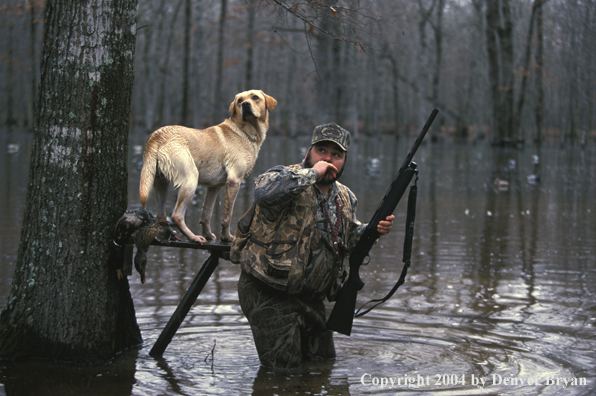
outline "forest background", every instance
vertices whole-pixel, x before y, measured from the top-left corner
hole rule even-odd
[[[311,131],[315,124],[334,121],[357,134],[404,134],[417,131],[433,106],[441,109],[440,127],[432,138],[487,139],[498,146],[530,141],[586,144],[595,133],[596,69],[596,1],[585,0],[379,0],[375,1],[293,0],[139,0],[136,30],[135,79],[132,104],[131,129],[148,133],[162,125],[173,124],[203,127],[221,122],[235,93],[248,89],[261,89],[278,100],[279,106],[271,119],[271,133],[290,136]],[[43,33],[45,0],[5,0],[0,10],[0,122],[16,128],[33,128],[35,114]]]

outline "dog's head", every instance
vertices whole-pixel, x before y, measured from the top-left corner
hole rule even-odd
[[[237,94],[229,109],[231,118],[243,121],[244,122],[250,122],[255,120],[264,121],[266,120],[268,111],[272,111],[276,107],[277,102],[274,98],[266,94],[260,90],[250,90]]]

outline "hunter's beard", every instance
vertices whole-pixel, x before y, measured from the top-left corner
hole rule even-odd
[[[345,166],[345,161],[344,164],[341,169],[339,169],[335,177],[333,178],[328,175],[330,174],[325,174],[325,176],[318,182],[317,183],[324,185],[330,185],[332,184],[339,179],[339,178],[343,173]],[[305,168],[312,168],[314,164],[312,164],[311,157],[311,151],[309,150],[304,161],[304,164]]]

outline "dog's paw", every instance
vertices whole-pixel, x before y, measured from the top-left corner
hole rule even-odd
[[[189,241],[192,242],[202,244],[207,243],[207,238],[206,240],[203,236],[199,236],[195,235],[193,237],[189,238]]]
[[[208,232],[203,232],[203,238],[207,241],[215,241],[217,239],[215,235],[215,234]]]
[[[221,241],[224,242],[232,242],[233,240],[233,236],[229,233],[225,234],[227,235],[222,234],[221,237]]]

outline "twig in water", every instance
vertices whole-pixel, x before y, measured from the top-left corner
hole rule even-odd
[[[211,356],[211,368],[213,372],[214,358],[214,352],[216,345],[216,340],[214,340],[214,344],[212,349],[210,353],[208,354],[204,360],[206,363],[209,356]]]

